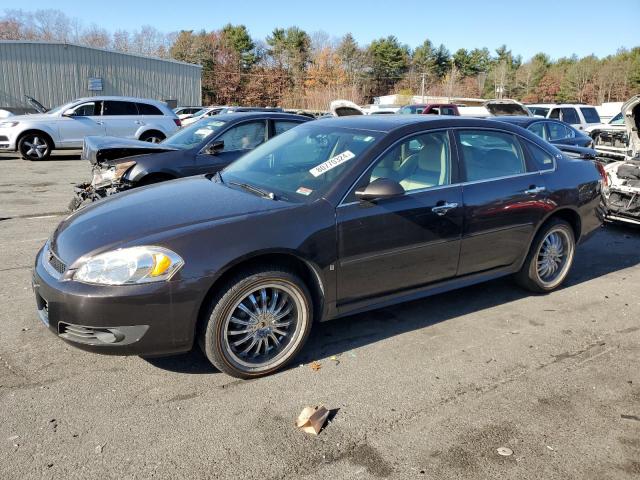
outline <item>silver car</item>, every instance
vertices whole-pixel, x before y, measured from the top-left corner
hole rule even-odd
[[[180,127],[180,121],[176,115],[165,103],[153,100],[129,97],[109,96],[98,96],[78,99],[41,114],[13,116],[0,120],[0,151],[18,151],[23,158],[29,160],[47,160],[53,150],[82,148],[84,137],[89,136],[111,136],[155,142],[159,142],[173,133]]]

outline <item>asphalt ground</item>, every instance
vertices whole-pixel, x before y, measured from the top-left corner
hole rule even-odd
[[[89,165],[66,153],[47,162],[27,162],[2,154],[0,162],[0,250],[0,479],[62,478],[144,478],[315,479],[426,478],[449,479],[638,479],[640,468],[640,229],[608,225],[577,250],[576,262],[566,286],[547,296],[530,295],[506,279],[318,325],[301,355],[289,369],[263,379],[239,381],[213,370],[199,351],[175,357],[153,359],[101,356],[77,350],[56,338],[39,323],[30,286],[30,273],[35,254],[64,215],[74,184],[89,178]],[[298,431],[293,423],[304,406],[322,404],[332,411],[331,420],[317,438]],[[497,448],[510,448],[512,455],[500,456]],[[314,360],[321,366],[317,371],[309,366]]]

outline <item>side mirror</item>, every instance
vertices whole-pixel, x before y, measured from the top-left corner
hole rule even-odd
[[[72,109],[68,109],[63,112],[62,116],[67,117],[71,117],[76,116],[76,114],[74,110]]]
[[[224,150],[224,141],[220,140],[217,140],[207,146],[205,152],[210,155],[216,155]]]
[[[403,187],[396,181],[385,178],[378,178],[366,186],[363,190],[359,190],[355,192],[356,199],[357,198],[364,201],[380,200],[404,195],[405,191]]]

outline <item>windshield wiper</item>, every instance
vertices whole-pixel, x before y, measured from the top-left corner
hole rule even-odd
[[[246,183],[235,182],[227,182],[231,185],[235,185],[240,187],[248,191],[258,195],[264,198],[267,198],[272,200],[276,200],[275,194],[266,190],[261,189],[257,187]]]

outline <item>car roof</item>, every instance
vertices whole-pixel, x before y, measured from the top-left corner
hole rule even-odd
[[[212,121],[218,120],[228,122],[239,120],[268,118],[281,119],[302,120],[307,121],[312,120],[311,118],[306,116],[288,113],[280,112],[250,111],[252,112],[234,112],[215,115],[207,118]]]
[[[408,115],[356,115],[340,117],[332,117],[322,118],[315,121],[324,126],[340,128],[349,128],[383,132],[387,133],[407,126],[420,125],[430,129],[436,128],[469,127],[485,127],[505,128],[505,123],[489,119],[443,115],[433,116],[417,114],[410,114]],[[507,129],[514,128],[507,125]]]
[[[492,119],[509,123],[516,124],[522,126],[527,126],[534,122],[543,121],[556,121],[556,119],[549,119],[541,117],[517,116],[496,116],[491,118]]]
[[[122,101],[127,101],[134,102],[151,104],[156,105],[161,105],[167,107],[166,103],[161,101],[150,99],[134,97],[118,96],[93,96],[91,97],[84,97],[75,99],[69,102],[70,103],[82,102],[89,101],[101,101],[105,100]]]
[[[595,108],[594,106],[586,104],[564,103],[559,103],[555,104],[525,104],[525,106],[530,107],[542,107],[546,108],[561,107],[586,107]]]

